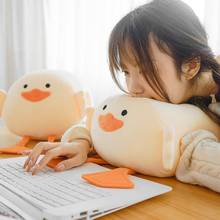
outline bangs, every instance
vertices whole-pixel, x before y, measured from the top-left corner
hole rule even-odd
[[[119,78],[119,74],[123,71],[124,67],[123,63],[126,61],[132,64],[136,64],[140,68],[140,72],[143,76],[152,89],[160,96],[164,98],[169,99],[163,88],[163,83],[160,78],[158,72],[157,67],[154,62],[151,54],[150,43],[151,38],[153,39],[160,49],[164,51],[163,44],[157,40],[150,31],[146,28],[139,28],[131,21],[129,17],[124,17],[124,19],[116,25],[112,32],[110,36],[109,45],[109,66],[111,74],[113,79],[117,85],[122,91],[127,92],[121,84]],[[142,23],[140,27],[143,27]]]

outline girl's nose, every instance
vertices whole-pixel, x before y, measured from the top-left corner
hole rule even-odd
[[[153,98],[153,96],[152,92],[149,88],[147,84],[142,79],[138,78],[133,78],[132,80],[132,77],[129,81],[128,85],[128,89],[131,96],[136,97]]]
[[[141,82],[140,82],[136,79],[130,79],[130,81],[128,87],[129,91],[132,96],[141,96],[144,92],[144,88],[141,84]]]

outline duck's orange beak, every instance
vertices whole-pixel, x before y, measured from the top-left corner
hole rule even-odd
[[[100,115],[98,119],[99,124],[100,128],[107,132],[111,132],[117,130],[123,126],[123,121],[121,120],[116,119],[113,114],[109,113],[105,115]]]
[[[43,100],[49,96],[50,96],[50,92],[46,91],[43,91],[38,89],[34,89],[32,90],[27,92],[23,92],[22,91],[21,96],[24,98],[29,101],[34,102],[42,101]]]

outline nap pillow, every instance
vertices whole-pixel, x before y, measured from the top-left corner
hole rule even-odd
[[[119,95],[107,99],[96,108],[93,117],[91,127],[91,136],[96,151],[104,160],[113,165],[119,167],[126,167],[143,174],[161,177],[173,176],[180,156],[180,139],[187,133],[199,129],[204,129],[209,130],[215,134],[218,138],[220,137],[219,126],[215,123],[201,110],[197,107],[189,104],[179,104],[179,105],[162,102],[146,98],[138,98],[125,95]]]

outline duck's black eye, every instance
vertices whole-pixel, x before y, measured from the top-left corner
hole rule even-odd
[[[23,87],[23,88],[27,88],[28,86],[26,83]]]
[[[104,105],[103,108],[104,111],[107,107],[107,105]]]
[[[47,88],[49,88],[51,86],[48,82],[45,86]]]
[[[127,110],[123,110],[121,113],[122,116],[128,115],[126,114],[128,113]]]

